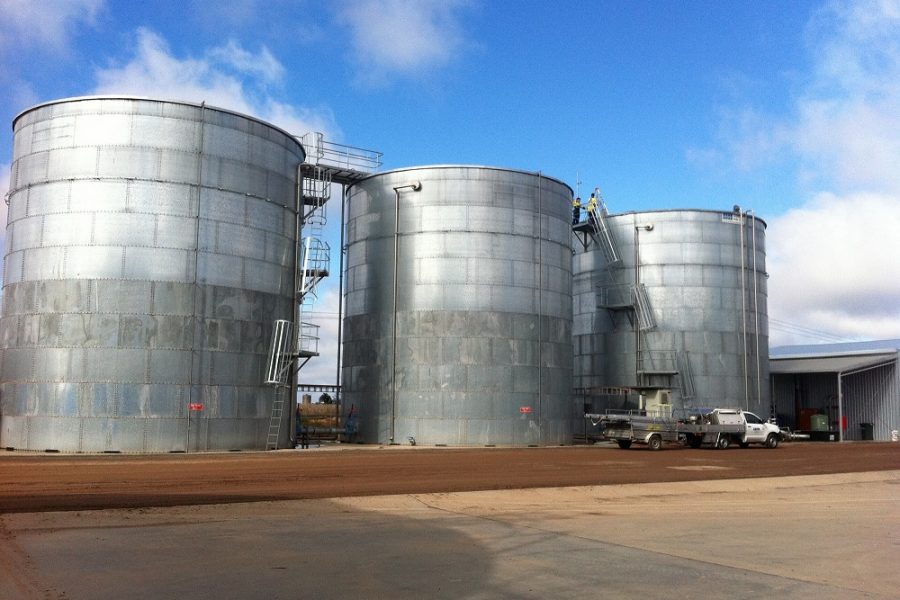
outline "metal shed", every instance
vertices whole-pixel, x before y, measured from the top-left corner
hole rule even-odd
[[[870,439],[886,441],[892,439],[892,433],[900,429],[900,386],[898,382],[898,359],[900,355],[900,339],[836,344],[776,347],[770,350],[770,366],[773,408],[781,424],[837,441]]]

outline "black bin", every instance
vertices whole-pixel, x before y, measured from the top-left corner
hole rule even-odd
[[[862,440],[874,440],[874,428],[872,423],[860,423],[861,430]]]

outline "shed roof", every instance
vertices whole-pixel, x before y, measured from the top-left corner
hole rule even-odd
[[[777,346],[769,349],[769,356],[773,358],[782,357],[836,355],[846,355],[872,351],[889,352],[900,350],[900,339],[887,339],[883,340],[873,340],[835,343]]]
[[[833,355],[827,356],[806,356],[770,357],[770,374],[824,373],[844,373],[898,361],[898,352],[863,352],[853,354],[837,356]]]

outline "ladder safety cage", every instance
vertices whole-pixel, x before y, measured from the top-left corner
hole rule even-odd
[[[299,344],[298,355],[302,357],[318,356],[319,330],[319,325],[307,322],[301,322],[300,334],[298,340]]]
[[[304,205],[312,207],[304,216],[305,221],[316,210],[323,207],[327,201],[331,199],[332,183],[332,177],[329,170],[320,166],[314,165],[310,165],[305,163],[300,166],[301,180],[300,188]]]
[[[328,276],[330,264],[330,246],[319,237],[312,236],[304,238],[301,248],[301,258],[298,276],[298,293],[300,300],[304,307],[311,308],[312,301],[316,297],[316,287],[321,280]]]
[[[288,386],[293,358],[293,324],[287,320],[277,320],[273,322],[272,336],[266,366],[266,372],[264,378],[264,384],[277,386]]]

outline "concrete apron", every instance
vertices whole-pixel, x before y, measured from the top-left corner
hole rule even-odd
[[[133,599],[150,598],[466,598],[669,597],[700,593],[705,597],[890,598],[900,596],[900,501],[900,471],[815,476],[370,497],[144,509],[18,514],[0,516],[0,598]]]

